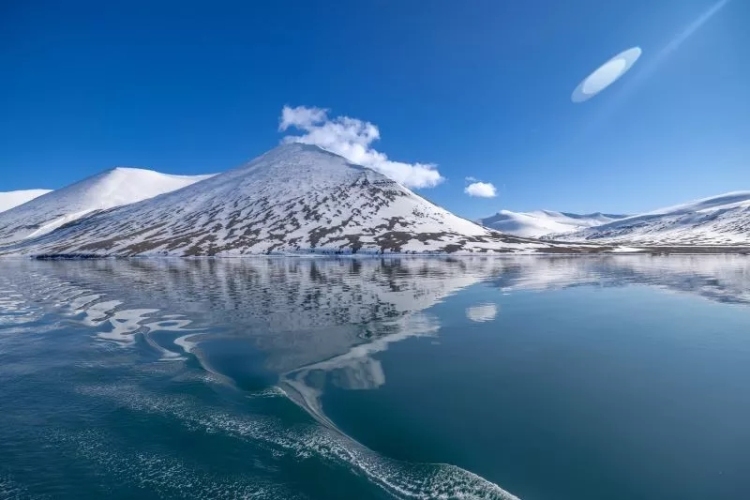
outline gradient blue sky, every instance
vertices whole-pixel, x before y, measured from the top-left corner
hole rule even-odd
[[[750,1],[732,0],[666,58],[657,54],[716,2],[712,0],[529,0],[450,0],[211,2],[3,1],[0,7],[0,191],[41,187],[57,188],[113,166],[138,166],[173,173],[206,173],[232,168],[277,145],[284,135],[277,130],[283,105],[328,107],[332,116],[345,115],[377,124],[382,138],[372,145],[395,161],[436,163],[446,180],[437,187],[419,190],[422,195],[462,215],[473,217],[494,213],[497,209],[637,212],[750,186]],[[618,52],[637,44],[644,53],[631,72],[590,101],[573,105],[569,95],[584,77]],[[492,183],[499,189],[496,199],[471,198],[463,193],[467,175]]]

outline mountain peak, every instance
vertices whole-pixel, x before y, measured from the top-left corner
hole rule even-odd
[[[239,168],[242,169],[256,167],[260,165],[266,168],[283,169],[298,167],[303,167],[321,169],[349,168],[359,171],[365,170],[372,171],[365,167],[351,162],[342,156],[327,150],[319,146],[300,143],[292,142],[279,145]]]
[[[119,166],[115,166],[105,170],[103,173],[126,173],[124,174],[150,171],[147,169],[136,167]]]

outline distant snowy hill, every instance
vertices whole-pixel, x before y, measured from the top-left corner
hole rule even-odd
[[[44,194],[26,203],[0,213],[0,245],[6,245],[46,234],[65,224],[98,211],[136,202],[184,187],[211,176],[184,176],[168,175],[148,170],[131,168],[114,168],[64,188]]]
[[[47,235],[5,251],[5,253],[118,255],[235,256],[247,254],[327,252],[502,252],[556,248],[556,244],[525,240],[501,234],[459,217],[433,204],[378,172],[349,163],[343,158],[315,146],[288,144],[276,148],[243,166],[163,196],[87,217]]]
[[[50,190],[42,189],[34,189],[30,190],[21,190],[6,192],[0,192],[0,212],[3,212],[32,200],[50,192]]]
[[[553,234],[561,234],[576,231],[584,228],[608,223],[626,217],[625,215],[618,215],[597,213],[581,215],[577,214],[544,210],[529,212],[515,212],[503,210],[496,214],[479,221],[483,226],[509,234],[521,237],[536,238]]]
[[[627,218],[567,234],[560,235],[560,239],[568,241],[587,241],[599,243],[620,243],[650,246],[664,246],[675,245],[679,246],[700,245],[710,246],[723,245],[750,245],[750,191],[739,191],[666,208]]]

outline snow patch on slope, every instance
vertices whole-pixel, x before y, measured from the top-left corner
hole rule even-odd
[[[86,216],[94,212],[133,203],[179,189],[210,177],[206,175],[200,176],[189,176],[169,175],[149,170],[132,168],[115,168],[85,179],[77,183],[55,191],[50,192],[0,214],[0,245],[5,245],[46,234],[66,224]]]
[[[23,204],[48,193],[52,190],[42,189],[32,189],[30,190],[21,190],[6,192],[0,192],[0,212],[6,211]]]

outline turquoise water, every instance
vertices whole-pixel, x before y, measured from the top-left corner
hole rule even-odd
[[[743,256],[624,256],[587,258],[339,259],[0,261],[0,498],[328,498],[746,499],[750,496],[750,259]]]

